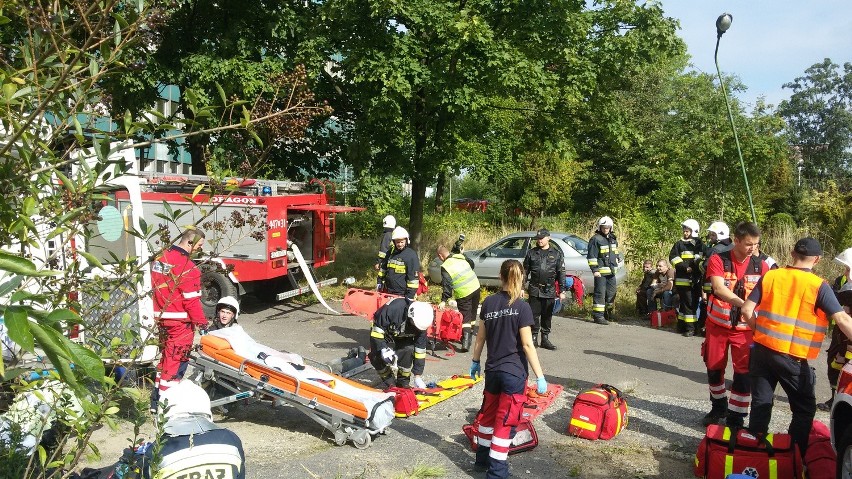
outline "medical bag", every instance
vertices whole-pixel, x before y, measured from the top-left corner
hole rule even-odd
[[[407,416],[416,415],[419,410],[419,404],[415,392],[411,388],[395,387],[387,388],[387,392],[391,392],[395,393],[395,400],[394,404],[396,413]]]
[[[514,454],[532,449],[538,445],[538,437],[532,422],[528,419],[521,419],[518,425],[512,427],[511,437],[511,441],[508,454]],[[479,429],[479,417],[478,415],[473,424],[468,424],[463,426],[463,432],[467,437],[470,443],[472,451],[476,451],[478,447],[476,431]]]
[[[603,439],[608,440],[615,436],[628,425],[628,406],[620,390],[612,386],[600,384],[593,388],[578,394],[573,404],[571,417],[567,432],[572,435],[591,440]]]
[[[651,327],[656,328],[665,327],[675,323],[677,320],[677,311],[673,309],[662,311],[658,310],[650,312],[650,323]]]
[[[812,429],[809,435],[808,446],[804,457],[804,461],[808,474],[809,479],[834,479],[836,472],[836,466],[837,456],[831,444],[830,433],[829,428],[820,421],[814,420],[812,424]]]
[[[723,479],[732,474],[741,474],[752,477],[786,479],[801,479],[803,475],[803,466],[798,447],[794,444],[789,434],[769,434],[764,437],[753,435],[746,428],[734,431],[722,425],[712,424],[707,427],[705,436],[700,443],[695,458],[694,475],[699,478],[712,479]]]

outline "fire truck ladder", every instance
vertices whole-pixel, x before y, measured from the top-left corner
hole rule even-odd
[[[262,195],[265,187],[269,187],[272,195],[282,195],[295,192],[302,192],[307,190],[309,184],[305,182],[300,182],[230,177],[222,180],[224,186],[237,186],[241,194],[249,194],[255,196]],[[204,175],[182,175],[163,173],[140,172],[139,177],[146,180],[149,186],[159,191],[170,190],[177,192],[193,189],[199,185],[210,185],[211,177]]]

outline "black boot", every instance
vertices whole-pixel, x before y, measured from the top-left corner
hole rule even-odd
[[[725,425],[729,428],[734,431],[744,428],[744,421],[745,415],[741,413],[737,413],[732,411],[728,411],[725,420]]]
[[[534,332],[532,335],[533,342],[535,347],[538,348],[539,346],[539,336],[538,332]]]
[[[822,403],[818,403],[817,406],[818,410],[827,412],[831,410],[835,393],[835,388],[831,388],[831,397],[826,401]]]
[[[706,414],[702,419],[702,423],[705,427],[711,424],[715,424],[727,417],[728,412],[727,407],[727,398],[716,400],[713,401],[711,411]]]
[[[548,350],[557,350],[556,346],[549,341],[548,334],[543,332],[541,340],[541,347]]]
[[[472,336],[469,329],[464,329],[462,337],[458,351],[461,352],[465,352],[469,351],[471,344],[472,339],[471,336]]]

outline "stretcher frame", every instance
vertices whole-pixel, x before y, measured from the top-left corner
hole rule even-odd
[[[267,365],[248,359],[243,359],[238,369],[200,352],[193,352],[190,357],[190,362],[201,374],[202,384],[214,384],[234,393],[227,397],[211,401],[211,407],[219,407],[235,402],[253,398],[260,400],[262,396],[271,397],[274,406],[288,405],[298,410],[333,434],[333,442],[340,447],[350,440],[357,449],[365,449],[371,445],[373,435],[385,434],[387,428],[377,429],[371,428],[368,420],[363,419],[321,403],[315,398],[309,399],[300,395],[302,380],[296,377],[279,371],[274,372],[295,382],[296,388],[294,392],[286,391],[268,383],[268,377],[255,378],[246,372],[246,367],[251,366],[268,369]]]

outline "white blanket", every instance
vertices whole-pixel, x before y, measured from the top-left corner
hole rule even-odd
[[[325,388],[337,394],[362,403],[370,416],[368,425],[371,429],[380,430],[388,426],[394,417],[394,407],[393,400],[386,401],[389,397],[393,399],[394,393],[387,393],[377,390],[368,390],[354,386],[345,381],[341,378],[304,364],[302,357],[296,354],[284,353],[258,343],[247,334],[238,323],[230,327],[212,331],[208,334],[227,340],[236,354],[253,361],[265,364],[286,374],[319,387]],[[257,357],[261,352],[267,355],[263,361]]]

